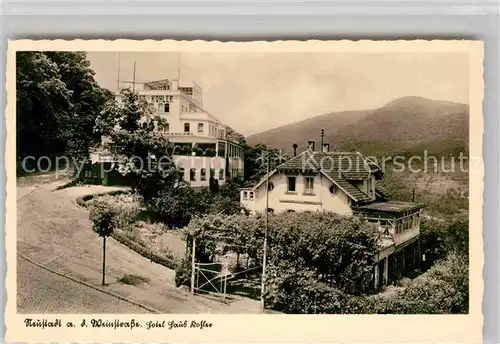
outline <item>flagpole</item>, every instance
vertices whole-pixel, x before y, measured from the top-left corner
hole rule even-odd
[[[263,266],[262,270],[261,293],[261,311],[263,312],[265,309],[264,295],[265,291],[265,286],[267,255],[267,246],[268,224],[268,220],[269,212],[268,208],[269,202],[269,172],[270,174],[269,167],[269,151],[267,148],[266,155],[267,164],[266,169],[266,197],[265,220],[265,231],[264,235],[263,254]]]
[[[120,92],[120,53],[118,53],[118,61],[117,78],[117,91]]]
[[[135,86],[136,70],[136,61],[134,61],[133,70],[133,76],[132,91],[135,92]]]
[[[181,60],[180,51],[178,54],[178,68],[177,73],[178,71],[177,75],[178,83],[180,83],[181,71]]]

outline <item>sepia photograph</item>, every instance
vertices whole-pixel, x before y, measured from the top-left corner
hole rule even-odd
[[[218,49],[150,50],[35,49],[15,52],[15,105],[15,148],[16,173],[15,296],[16,310],[34,326],[58,326],[36,324],[35,314],[153,314],[394,315],[466,315],[471,312],[473,283],[482,283],[480,271],[471,275],[470,254],[480,254],[482,190],[480,138],[482,127],[470,125],[479,119],[477,97],[472,97],[471,53],[466,50],[426,49],[423,43],[419,49],[348,49],[337,51]],[[144,322],[144,327],[184,327],[184,322]],[[474,226],[475,246],[470,246],[469,227]],[[210,321],[201,320],[195,327],[212,327]]]

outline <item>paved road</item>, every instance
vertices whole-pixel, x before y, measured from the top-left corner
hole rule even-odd
[[[149,313],[146,309],[139,307],[115,297],[101,292],[63,277],[41,268],[34,264],[18,256],[17,261],[17,282],[18,288],[17,307],[19,313],[89,313],[117,313],[121,314],[130,313]]]
[[[17,186],[17,252],[36,263],[76,279],[99,287],[101,282],[102,258],[102,239],[93,232],[87,209],[79,207],[76,203],[76,198],[80,196],[108,191],[114,189],[101,186],[90,186],[74,187],[55,191],[56,187],[68,181],[61,180],[54,182],[43,180],[43,182]],[[152,262],[110,238],[107,243],[106,258],[106,289],[121,296],[165,313],[197,313],[196,309],[189,305],[185,296],[174,285],[175,272]],[[59,291],[64,295],[71,294],[71,291],[65,292],[61,288],[56,292],[45,294],[47,299],[39,305],[34,304],[32,307],[40,309],[45,307],[56,311],[60,305]],[[21,266],[17,279],[25,284],[24,290],[38,290],[37,282],[31,281],[30,270]],[[120,279],[129,274],[145,278],[149,282],[139,285],[128,285],[120,283]],[[97,314],[109,312],[107,304],[97,301],[93,303]],[[84,303],[72,303],[75,307]],[[71,288],[72,283],[63,285]],[[136,311],[129,309],[128,313]]]
[[[83,186],[54,191],[57,186],[62,185],[67,181],[62,180],[56,181],[44,180],[40,183],[19,183],[17,189],[17,252],[38,264],[81,281],[100,287],[102,266],[102,239],[93,232],[87,209],[79,207],[76,203],[77,197],[94,193],[101,193],[113,189],[101,186]],[[175,271],[154,263],[110,238],[106,246],[106,289],[125,298],[165,313],[189,313],[224,312],[254,313],[259,311],[258,302],[250,308],[245,304],[241,308],[237,302],[231,304],[231,309],[187,295],[174,286]],[[87,311],[90,306],[94,313],[103,313],[110,312],[109,303],[114,301],[103,302],[102,298],[108,297],[102,295],[94,300],[85,294],[81,296],[81,300],[69,300],[67,304],[60,301],[76,293],[77,286],[67,281],[56,287],[58,277],[48,277],[45,272],[34,273],[35,278],[31,277],[34,267],[26,267],[21,261],[18,273],[19,299],[20,307],[44,313],[50,310],[56,312],[70,310],[79,313]],[[129,285],[119,282],[126,275],[141,276],[147,282],[137,285]],[[134,313],[134,309],[116,305],[121,309],[120,313]],[[37,297],[38,292],[43,296]]]

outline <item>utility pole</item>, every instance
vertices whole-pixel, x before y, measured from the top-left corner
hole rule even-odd
[[[325,130],[323,129],[321,129],[321,151],[323,151],[324,137]]]
[[[196,239],[194,235],[193,234],[192,249],[192,263],[191,284],[191,294],[194,295],[195,281],[195,261]]]
[[[269,172],[270,174],[269,167],[269,151],[267,148],[266,155],[267,164],[266,171],[266,196],[265,231],[264,235],[263,254],[263,268],[262,272],[261,291],[261,311],[263,312],[265,309],[264,295],[265,291],[266,266],[267,254],[267,245],[268,225],[268,221],[269,211],[268,207],[269,203]]]

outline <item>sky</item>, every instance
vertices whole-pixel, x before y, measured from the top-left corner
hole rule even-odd
[[[246,136],[298,121],[336,111],[357,110],[378,108],[397,98],[405,96],[419,96],[468,104],[469,91],[469,64],[468,55],[459,53],[330,53],[294,53],[184,52],[179,54],[170,52],[86,52],[96,79],[100,86],[113,90],[117,89],[119,67],[121,81],[131,81],[133,77],[133,65],[136,61],[136,82],[142,82],[161,79],[176,79],[180,68],[180,80],[193,80],[203,88],[204,108],[217,118]]]

